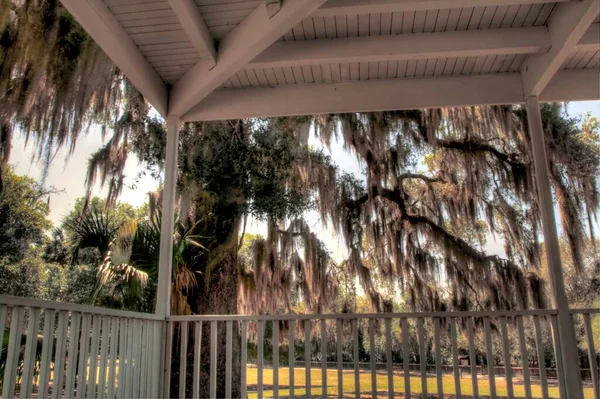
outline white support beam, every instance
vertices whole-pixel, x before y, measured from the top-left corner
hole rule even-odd
[[[479,105],[512,104],[524,102],[520,78],[518,74],[494,75],[361,81],[344,83],[320,84],[286,85],[274,87],[219,90],[214,92],[203,101],[182,117],[186,121],[235,119],[240,118],[360,112]],[[596,70],[566,71],[559,73],[540,98],[544,101],[571,101],[600,99],[600,77]]]
[[[548,0],[329,0],[325,5],[313,14],[314,17],[320,17],[342,15],[368,14],[398,12],[411,11],[421,11],[443,9],[494,6],[548,3]],[[553,1],[564,2],[570,0],[555,0]]]
[[[168,93],[166,86],[154,69],[148,62],[102,0],[60,0],[67,9],[107,55],[162,116],[167,116]]]
[[[583,398],[583,392],[573,320],[569,310],[569,306],[565,291],[564,274],[562,268],[559,239],[558,238],[551,184],[549,173],[549,167],[544,136],[544,131],[541,117],[539,101],[537,97],[528,97],[526,103],[530,138],[534,164],[539,208],[541,215],[551,287],[554,308],[557,309],[557,319],[558,331],[553,331],[553,335],[558,333],[560,345],[556,350],[562,358],[563,371],[559,377],[563,379],[561,386],[565,390],[567,398]]]
[[[600,23],[593,23],[583,36],[576,47],[576,50],[581,51],[588,51],[588,52],[600,50]]]
[[[181,116],[201,101],[225,81],[273,43],[294,26],[319,8],[327,0],[292,0],[283,3],[279,12],[271,17],[265,2],[261,2],[258,7],[227,36],[220,44],[217,64],[212,69],[203,62],[200,62],[184,75],[172,90],[169,106],[169,114]]]
[[[249,65],[254,68],[269,68],[356,62],[373,62],[393,60],[405,60],[459,57],[473,57],[484,55],[527,54],[540,52],[544,47],[550,45],[550,35],[545,27],[522,28],[422,33],[398,35],[357,37],[333,39],[290,41],[278,41],[253,60]]]
[[[521,71],[524,93],[525,97],[534,96],[539,96],[566,60],[573,52],[580,41],[583,37],[600,11],[600,0],[582,0],[560,4],[549,21],[549,28],[552,46],[549,52],[542,54],[531,55],[526,59]]]
[[[155,314],[165,317],[170,316],[173,252],[174,226],[176,203],[177,172],[178,164],[179,134],[179,130],[181,126],[181,121],[178,117],[169,116],[167,119],[167,141],[164,182],[164,186],[162,194],[162,205],[158,278]]]
[[[269,16],[272,17],[281,10],[281,4],[282,0],[266,0],[266,4],[268,12],[269,12]]]
[[[194,0],[169,0],[169,4],[183,27],[191,42],[200,54],[202,58],[212,61],[214,66],[216,59],[216,53],[214,40]]]

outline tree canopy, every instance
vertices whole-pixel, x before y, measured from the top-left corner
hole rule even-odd
[[[290,298],[302,298],[310,310],[323,311],[329,295],[337,290],[338,280],[327,249],[302,218],[307,210],[318,210],[322,221],[342,236],[350,254],[343,266],[358,278],[377,309],[385,308],[375,280],[392,281],[408,293],[413,307],[426,309],[519,308],[544,305],[542,283],[538,275],[540,221],[525,111],[521,106],[504,106],[315,116],[185,124],[181,130],[178,182],[177,238],[194,237],[193,244],[178,247],[176,268],[187,281],[194,281],[184,296],[188,312],[236,313],[240,302],[247,311],[272,312],[290,308]],[[86,185],[89,194],[81,206],[84,215],[96,181],[109,188],[106,206],[114,206],[124,183],[124,169],[128,154],[135,153],[157,177],[165,160],[165,130],[162,121],[151,117],[150,107],[56,0],[1,1],[0,80],[3,108],[0,115],[2,164],[8,161],[12,133],[18,131],[39,143],[39,157],[50,163],[54,151],[63,145],[74,151],[77,139],[91,123],[102,125],[102,134],[111,134],[108,142],[91,157]],[[593,235],[592,225],[598,212],[598,176],[600,169],[597,121],[586,119],[581,130],[576,119],[565,116],[559,104],[541,107],[552,182],[574,265],[581,267],[586,235]],[[327,146],[336,135],[365,168],[364,179],[342,173],[326,155],[307,145],[311,128]],[[239,243],[249,214],[268,223],[268,235],[254,241],[251,261],[238,262]],[[505,244],[505,258],[483,252],[487,233],[500,235]],[[119,228],[97,219],[92,225],[107,227],[113,239],[102,244],[101,254],[113,254]],[[137,236],[137,229],[131,229],[129,242]]]
[[[12,262],[21,261],[29,251],[30,247],[35,245],[41,246],[44,240],[45,231],[51,227],[51,223],[48,219],[49,208],[49,197],[50,191],[43,188],[33,179],[23,176],[17,176],[10,167],[2,170],[2,175],[5,187],[0,194],[0,241],[0,259],[7,259]]]

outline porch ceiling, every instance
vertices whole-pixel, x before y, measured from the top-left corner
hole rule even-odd
[[[230,118],[485,104],[517,103],[534,94],[544,101],[568,101],[600,98],[600,2],[595,0],[272,0],[60,0],[161,114],[178,116],[184,120],[205,120]]]

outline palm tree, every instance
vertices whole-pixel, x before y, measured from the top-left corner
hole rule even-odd
[[[178,237],[201,237],[201,246],[176,244],[175,270],[183,273],[175,288],[184,295],[178,310],[199,313],[237,313],[239,304],[245,302],[247,311],[264,312],[284,309],[292,289],[300,290],[309,310],[321,310],[334,290],[328,253],[302,219],[307,210],[318,210],[322,220],[341,234],[350,254],[347,263],[377,307],[383,306],[372,274],[400,285],[412,299],[415,309],[518,308],[540,304],[538,232],[540,225],[524,110],[519,107],[473,107],[464,109],[424,110],[186,124],[181,132],[178,179],[179,209]],[[3,162],[7,161],[10,136],[16,126],[40,143],[40,156],[49,162],[56,147],[67,146],[73,151],[77,138],[91,120],[104,125],[112,134],[106,145],[91,157],[87,182],[88,192],[96,180],[109,187],[108,205],[114,205],[124,181],[123,169],[128,154],[134,152],[156,175],[164,163],[166,134],[162,122],[149,117],[149,107],[138,91],[134,90],[55,0],[1,1],[0,23],[8,44],[2,49],[0,84],[3,106],[0,115]],[[563,116],[559,106],[549,105],[542,109],[555,190],[575,261],[583,241],[584,216],[597,214],[599,188],[595,179],[600,171],[597,132],[583,138],[575,120]],[[101,254],[103,269],[125,293],[133,280],[139,296],[144,272],[151,288],[156,268],[151,259],[137,260],[136,237],[146,234],[139,221],[136,226],[113,226],[98,217],[86,225]],[[311,126],[326,145],[337,135],[365,168],[364,180],[341,173],[327,156],[307,145]],[[264,242],[253,246],[256,251],[251,265],[241,267],[238,258],[239,243],[248,214],[267,222],[270,231]],[[486,232],[502,235],[507,256],[503,259],[483,251]],[[373,262],[363,262],[367,243],[376,243],[369,255]],[[41,83],[54,95],[39,97]],[[90,238],[82,235],[79,246]]]
[[[74,214],[68,216],[63,224],[68,236],[67,246],[70,263],[91,262],[96,269],[96,283],[90,297],[92,303],[113,307],[152,313],[154,306],[159,261],[161,212],[157,205],[160,201],[160,193],[150,193],[148,207],[143,207],[148,213],[136,218],[118,215],[116,208],[107,208],[103,202],[95,200],[81,213],[77,216],[77,205]],[[193,228],[186,228],[176,220],[176,230],[174,235],[172,305],[172,313],[177,314],[191,314],[191,309],[186,300],[186,293],[196,287],[196,279],[187,264],[186,253],[191,247],[201,250],[205,249],[200,242],[202,237],[192,234]],[[95,251],[98,256],[89,256],[89,250]]]

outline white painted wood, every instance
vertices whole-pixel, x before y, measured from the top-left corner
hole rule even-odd
[[[290,321],[289,326],[288,350],[289,354],[288,365],[289,363],[289,375],[290,393],[290,397],[294,397],[295,393],[295,335],[296,321]]]
[[[140,372],[140,365],[141,343],[141,328],[142,320],[133,320],[133,348],[131,360],[130,387],[131,394],[133,398],[139,398],[139,386],[140,382],[139,378]]]
[[[52,398],[60,398],[63,396],[63,392],[66,356],[68,322],[69,312],[60,310],[58,318],[55,353],[54,364],[54,374],[52,390]]]
[[[88,313],[92,314],[113,316],[143,319],[164,320],[164,316],[162,318],[152,314],[128,311],[124,311],[99,307],[86,305],[72,304],[61,302],[48,301],[37,299],[20,297],[14,296],[0,295],[0,304],[11,306],[18,306],[36,308],[40,308],[46,310],[63,310],[73,312]]]
[[[156,308],[155,313],[163,318],[170,315],[171,282],[172,278],[173,237],[176,201],[177,171],[177,163],[179,143],[179,132],[181,121],[176,117],[170,116],[167,120],[167,140],[164,187],[162,197],[163,199],[162,208],[159,267]]]
[[[35,357],[37,346],[37,337],[39,326],[40,316],[41,310],[38,308],[31,308],[28,310],[27,333],[26,342],[23,360],[23,370],[21,378],[20,398],[30,398],[33,390],[33,382],[35,361]],[[0,328],[4,329],[4,325],[0,323]]]
[[[163,351],[158,349],[162,348],[162,344],[165,340],[166,323],[163,321],[151,321],[153,329],[153,339],[152,339],[154,351],[152,357],[153,361],[153,365],[149,375],[151,375],[151,398],[160,398],[160,386],[162,363],[161,365]]]
[[[343,324],[342,320],[337,319],[336,322],[336,353],[337,361],[338,383],[338,398],[342,399],[344,397],[343,380]]]
[[[526,104],[527,108],[529,132],[532,147],[539,204],[544,234],[544,241],[547,248],[546,252],[549,269],[554,306],[557,310],[558,333],[561,339],[557,351],[565,366],[564,384],[567,388],[567,396],[572,397],[581,397],[583,389],[579,369],[579,363],[577,353],[577,346],[572,321],[565,289],[554,210],[548,167],[548,163],[539,103],[538,97],[529,97]],[[590,2],[586,0],[578,4],[582,6]],[[600,7],[597,1],[595,7]]]
[[[440,322],[440,318],[434,318],[434,328],[435,346],[436,368],[437,392],[438,397],[442,398],[444,397],[443,384],[442,364],[441,347],[441,339]]]
[[[65,7],[76,19],[94,40],[161,115],[166,116],[168,95],[166,86],[156,72],[150,65],[131,38],[102,0],[60,0]]]
[[[591,323],[590,314],[583,314],[584,327],[588,351],[588,355],[590,366],[590,371],[591,373],[595,399],[600,399],[600,386],[598,368],[596,357],[595,345],[594,345],[592,325]]]
[[[202,332],[202,320],[194,324],[195,339],[194,340],[194,358],[193,371],[192,392],[192,396],[194,399],[199,398],[200,377],[202,365],[201,360],[201,354]]]
[[[479,397],[478,380],[477,373],[477,369],[475,347],[473,326],[473,322],[472,318],[466,318],[466,325],[468,337],[469,349],[469,354],[471,377],[472,381],[473,397],[476,399],[480,398]]]
[[[118,380],[116,388],[116,398],[125,398],[125,379],[126,361],[127,353],[128,320],[125,318],[121,318],[119,321],[119,335],[118,358],[119,365],[118,376]],[[170,339],[167,335],[166,339],[169,340]]]
[[[188,335],[189,329],[188,322],[184,321],[180,323],[180,359],[179,382],[179,398],[185,398],[186,387],[187,367],[187,357]]]
[[[564,377],[558,379],[559,387],[559,393],[561,399],[570,399],[567,393],[567,389],[570,387],[565,386],[566,382],[563,356],[561,356],[560,349],[560,338],[558,326],[557,317],[555,316],[549,316],[550,323],[552,340],[556,364],[556,369],[557,375]],[[578,378],[581,378],[581,375],[579,367],[577,367],[577,374]]]
[[[592,52],[596,52],[600,50],[600,23],[596,22],[589,27],[577,45],[576,48],[577,51]]]
[[[2,398],[10,398],[14,397],[17,367],[19,359],[21,343],[21,331],[24,319],[24,309],[20,307],[13,307],[11,314],[11,321],[5,366],[2,391]]]
[[[279,345],[280,341],[279,336],[279,321],[273,321],[273,334],[272,338],[273,364],[273,398],[279,398]]]
[[[353,352],[354,374],[354,386],[355,398],[359,399],[361,397],[360,388],[360,376],[359,361],[360,363],[359,354],[359,344],[358,323],[357,319],[352,319],[351,324],[352,322],[353,344]]]
[[[150,336],[149,321],[145,319],[142,323],[142,338],[141,342],[142,350],[140,360],[141,371],[140,382],[140,398],[145,398],[149,397],[148,390],[149,381],[148,380],[148,371],[151,365],[151,354],[153,351],[149,349],[152,347],[149,340]]]
[[[81,320],[82,315],[77,312],[72,312],[70,323],[67,354],[67,363],[65,389],[65,396],[71,398],[75,398],[75,383],[77,375],[77,357],[79,352],[79,348],[78,346],[80,338]],[[30,395],[26,396],[30,398]]]
[[[519,346],[521,354],[522,365],[523,371],[523,382],[525,389],[525,393],[526,399],[532,399],[531,385],[531,381],[528,358],[529,358],[529,354],[527,349],[524,326],[524,321],[522,317],[517,317],[516,320],[518,332],[519,342]]]
[[[40,364],[40,371],[38,391],[40,395],[48,396],[48,389],[51,367],[53,347],[54,347],[54,338],[55,312],[52,310],[44,309],[44,322],[43,339],[42,352]]]
[[[514,392],[512,376],[512,368],[510,354],[511,347],[510,346],[507,327],[507,317],[500,317],[500,326],[503,345],[503,354],[505,369],[505,375],[508,399],[514,399]]]
[[[134,380],[134,367],[135,345],[135,320],[131,320],[128,324],[127,333],[127,338],[126,353],[123,366],[125,368],[124,381],[123,398],[129,398],[133,397],[133,388],[132,384]]]
[[[456,318],[450,318],[449,320],[451,331],[452,350],[453,364],[454,377],[456,398],[458,399],[462,398],[461,390],[460,373],[460,367],[458,354],[457,333]]]
[[[100,344],[101,346],[99,364],[99,381],[97,397],[105,398],[106,392],[106,374],[107,368],[108,346],[108,342],[110,334],[110,318],[106,316],[102,318],[101,331],[101,340]]]
[[[170,397],[171,373],[171,363],[173,343],[174,325],[176,324],[173,322],[167,322],[166,333],[167,331],[167,340],[165,348],[163,348],[164,352],[163,377],[163,391],[162,396],[166,398]]]
[[[311,41],[305,40],[289,42],[278,41],[250,62],[249,66],[253,68],[274,68],[352,62],[371,62],[409,60],[421,60],[452,57],[475,57],[485,55],[497,55],[537,53],[550,44],[550,35],[545,27],[527,27],[529,28],[496,29],[473,31],[422,33],[388,36],[376,36],[354,37]]]
[[[409,363],[410,365],[409,339],[409,327],[407,318],[402,318],[401,321],[402,346],[403,356],[403,369],[405,389],[405,397],[410,399],[411,395],[410,372]]]
[[[88,359],[91,322],[92,314],[82,314],[82,324],[79,342],[79,351],[77,385],[75,396],[78,399],[86,398],[86,392],[88,373],[87,371]]]
[[[388,399],[394,399],[394,379],[393,370],[392,347],[392,339],[391,324],[392,320],[389,318],[385,318],[385,329],[386,351],[386,357],[387,373],[388,381],[387,379]]]
[[[488,378],[490,389],[490,396],[492,399],[496,399],[495,369],[493,350],[492,333],[491,335],[490,318],[485,316],[484,321],[485,344],[486,346],[486,357],[488,372]]]
[[[371,392],[372,398],[377,398],[377,382],[375,350],[375,319],[370,318],[369,321],[369,342],[370,360],[371,382]]]
[[[307,85],[285,85],[272,88],[252,88],[215,91],[204,101],[184,116],[184,121],[215,120],[223,120],[239,118],[267,117],[355,112],[366,112],[392,110],[481,105],[516,104],[523,102],[523,93],[520,77],[516,74],[503,74],[499,75],[421,78],[415,79],[371,80],[372,81]],[[592,70],[584,71],[561,71],[543,93],[540,101],[570,101],[595,100],[600,98],[598,87],[600,80],[599,74]],[[444,315],[426,315],[430,317]]]
[[[534,325],[537,354],[538,365],[539,371],[540,384],[542,389],[542,395],[543,399],[548,399],[549,397],[545,359],[544,346],[543,341],[542,330],[540,321],[540,317],[534,315],[533,319]]]
[[[0,304],[0,353],[2,353],[3,349],[4,337],[6,321],[7,314],[8,310],[8,306],[1,306]]]
[[[212,61],[214,66],[216,60],[216,53],[214,40],[199,9],[194,0],[169,0],[170,5],[193,45],[202,57]]]
[[[212,321],[210,330],[211,334],[210,349],[210,375],[209,392],[211,398],[217,398],[217,326],[218,326],[216,321]]]
[[[540,96],[553,77],[573,51],[600,11],[600,3],[596,0],[582,0],[562,3],[553,14],[548,24],[552,45],[550,50],[544,54],[531,55],[526,59],[521,72],[525,97],[534,96]],[[577,384],[575,390],[581,385]]]
[[[512,5],[545,3],[549,0],[330,0],[311,16],[318,17],[344,15],[367,14],[412,11],[422,11],[444,9],[457,9],[482,6],[508,5]],[[557,0],[560,2],[569,0]]]
[[[263,397],[263,385],[264,353],[264,337],[265,321],[257,321],[257,328],[258,331],[257,336],[257,393],[258,397]]]
[[[93,315],[92,322],[92,334],[89,355],[89,375],[87,387],[87,397],[88,399],[97,397],[96,396],[98,362],[99,336],[101,329],[101,320],[102,316],[98,315]],[[59,323],[60,321],[60,317],[62,311],[59,315]]]
[[[226,381],[225,398],[230,399],[232,396],[232,364],[233,352],[232,347],[233,325],[233,321],[227,321],[226,324],[226,377],[225,375]],[[274,372],[279,369],[278,368],[274,368]]]
[[[323,4],[326,0],[297,0],[292,2],[285,2],[278,13],[270,17],[266,4],[262,3],[219,44],[218,63],[213,67],[201,61],[182,77],[172,90],[169,105],[169,115],[183,116],[190,108],[196,105],[240,69],[282,36],[288,30],[309,15]]]
[[[327,393],[327,389],[328,385],[327,382],[327,356],[328,352],[327,347],[327,339],[326,320],[322,318],[320,322],[321,336],[321,361],[322,383],[322,397],[328,397]]]
[[[175,322],[184,321],[225,321],[229,320],[240,321],[244,320],[249,321],[259,321],[257,320],[271,321],[275,320],[286,321],[294,320],[296,321],[328,319],[329,320],[365,320],[371,318],[406,318],[408,319],[422,317],[426,318],[467,317],[499,317],[503,316],[507,317],[526,316],[545,316],[556,315],[556,310],[550,309],[541,309],[537,310],[503,311],[452,312],[432,312],[400,313],[362,313],[356,314],[350,313],[310,315],[306,314],[270,315],[201,315],[179,316],[168,316],[166,320]],[[588,313],[594,310],[592,309],[587,310]]]
[[[311,320],[304,320],[304,334],[305,374],[305,379],[306,397],[310,398],[312,394],[311,390],[312,388],[312,364],[311,325]]]
[[[265,0],[266,2],[267,9],[270,17],[272,17],[278,12],[281,10],[281,4],[282,0]]]
[[[117,374],[116,372],[117,368],[117,357],[119,334],[119,324],[120,320],[116,317],[111,317],[111,322],[109,342],[109,348],[110,356],[108,368],[109,368],[108,373],[107,396],[108,399],[114,399],[116,390],[115,391]],[[155,347],[156,346],[152,345],[151,352],[155,352]]]
[[[417,318],[417,331],[419,343],[420,355],[420,364],[421,378],[422,394],[424,397],[428,397],[427,382],[427,349],[425,339],[424,322],[423,318]]]

